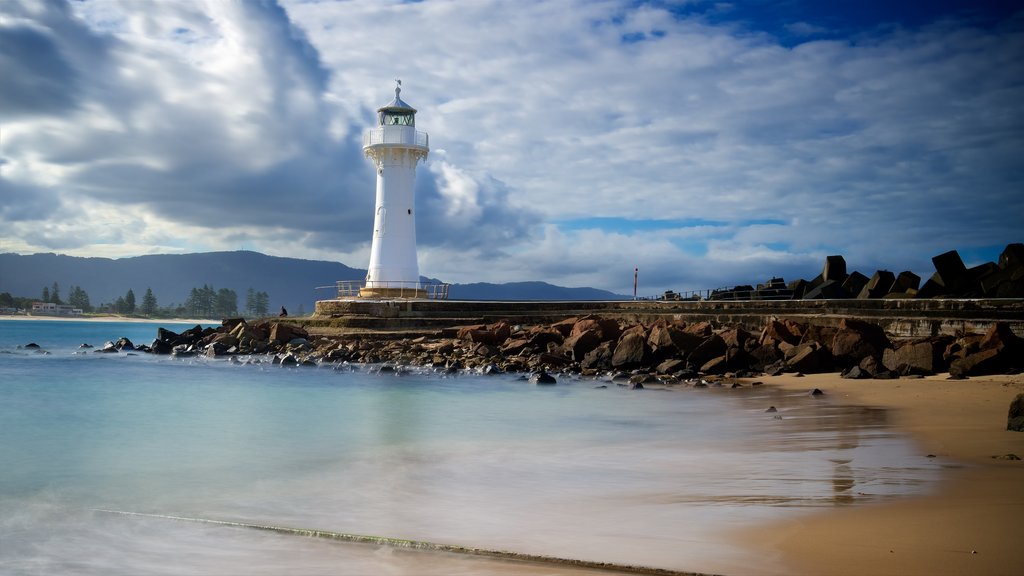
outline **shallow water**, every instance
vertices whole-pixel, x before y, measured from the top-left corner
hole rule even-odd
[[[100,508],[350,532],[591,560],[710,572],[781,572],[785,569],[750,556],[730,531],[827,507],[856,505],[926,492],[934,485],[939,468],[887,425],[886,412],[763,387],[629,391],[606,382],[564,377],[553,387],[533,386],[511,375],[374,374],[362,367],[299,369],[142,355],[78,353],[81,341],[99,345],[127,334],[136,344],[151,341],[157,325],[0,321],[0,572],[16,574],[227,574],[426,574],[585,573],[574,570],[333,542],[228,527],[98,513]],[[17,348],[36,341],[49,355]],[[780,419],[764,410],[776,405]]]

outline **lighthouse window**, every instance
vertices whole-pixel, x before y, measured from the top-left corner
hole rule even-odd
[[[383,113],[381,120],[382,125],[415,126],[415,116],[412,114],[399,114]]]

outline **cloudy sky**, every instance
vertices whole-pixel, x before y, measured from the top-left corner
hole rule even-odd
[[[452,282],[543,280],[566,286],[592,286],[629,294],[635,266],[640,269],[640,294],[815,276],[829,254],[844,254],[850,269],[931,272],[931,256],[956,248],[969,264],[995,259],[1007,243],[1024,241],[1024,16],[1016,1],[939,0],[527,1],[86,0],[78,1],[1,0],[0,7],[0,252],[47,252],[110,257],[243,249],[366,267],[373,219],[374,171],[361,152],[361,132],[374,124],[374,110],[392,99],[395,77],[403,80],[402,98],[418,109],[417,128],[430,133],[431,155],[416,173],[420,273]]]

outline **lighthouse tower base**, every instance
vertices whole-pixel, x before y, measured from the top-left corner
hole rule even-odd
[[[384,299],[394,298],[417,299],[424,299],[428,298],[428,294],[425,289],[413,287],[404,288],[378,287],[364,287],[359,289],[359,298]]]

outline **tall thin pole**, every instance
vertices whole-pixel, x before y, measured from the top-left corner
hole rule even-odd
[[[633,296],[633,298],[634,302],[637,298],[638,271],[638,267],[635,267],[634,272]]]

